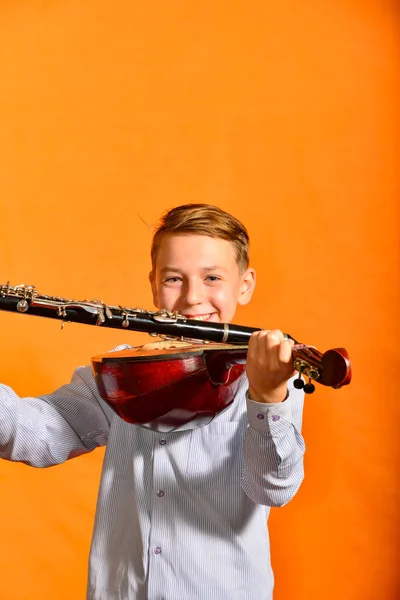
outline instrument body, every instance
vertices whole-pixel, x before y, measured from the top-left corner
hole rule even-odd
[[[186,424],[204,424],[210,421],[233,402],[245,367],[244,360],[246,348],[214,344],[208,346],[185,344],[174,347],[174,342],[157,342],[143,347],[109,353],[93,357],[92,366],[99,394],[123,420],[161,431],[168,431],[180,428]]]
[[[13,286],[0,284],[0,310],[58,319],[63,323],[71,322],[145,332],[153,336],[167,336],[170,341],[169,346],[137,349],[103,354],[92,359],[92,367],[100,396],[125,421],[164,431],[172,430],[199,421],[204,424],[230,405],[235,396],[244,367],[247,353],[247,345],[252,333],[261,329],[223,323],[211,323],[188,319],[182,315],[165,311],[147,311],[142,309],[108,305],[100,301],[80,301],[39,294],[34,286]],[[315,390],[311,380],[337,389],[351,382],[351,369],[349,357],[344,348],[329,350],[323,354],[313,347],[297,343],[290,335],[285,336],[295,342],[292,350],[293,366],[299,373],[299,379],[295,381],[295,387],[302,387],[307,394]],[[304,384],[303,378],[308,378],[308,383]]]

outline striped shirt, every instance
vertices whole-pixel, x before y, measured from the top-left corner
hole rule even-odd
[[[304,445],[301,433],[303,393],[293,387],[293,379],[289,383],[289,394],[285,402],[269,405],[251,401],[247,396],[248,380],[243,376],[234,402],[207,425],[162,433],[124,422],[99,398],[91,367],[80,367],[74,373],[71,383],[48,395],[21,399],[7,385],[0,386],[0,457],[41,467],[58,464],[79,454],[107,444],[100,485],[90,554],[87,600],[272,600],[273,583],[267,523],[270,507],[285,505],[294,495],[302,482]]]

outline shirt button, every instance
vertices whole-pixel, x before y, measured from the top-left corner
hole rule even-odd
[[[164,495],[164,491],[160,489],[157,492],[157,496],[159,497],[163,497]]]
[[[264,414],[260,413],[258,415],[257,413],[257,418],[261,420],[265,419],[264,418]]]
[[[159,442],[160,445],[164,445],[166,444],[166,440],[164,439],[160,439]]]
[[[157,555],[161,553],[162,551],[162,550],[161,546],[156,546],[153,551],[154,551],[154,554],[158,554]]]
[[[277,421],[280,420],[280,416],[278,415],[272,415],[272,419],[273,421]]]

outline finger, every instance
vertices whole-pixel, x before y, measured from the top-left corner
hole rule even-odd
[[[257,350],[258,345],[259,341],[259,336],[261,332],[262,331],[256,331],[251,334],[248,345],[248,353],[255,353]]]
[[[276,329],[274,330],[260,330],[252,334],[248,346],[248,357],[254,360],[263,361],[267,355],[270,362],[270,366],[277,369],[281,363],[280,352],[280,344],[285,341],[285,337],[281,330]],[[290,359],[291,353],[286,351],[282,354],[285,364]],[[292,343],[288,342],[291,348]]]
[[[255,344],[256,345],[263,348],[266,347],[271,348],[279,345],[284,338],[283,333],[279,330],[261,330],[252,334],[252,338],[254,336]]]
[[[281,330],[275,329],[274,330],[270,330],[266,332],[266,336],[268,345],[270,347],[278,346],[284,339],[284,335]]]
[[[284,364],[288,364],[292,362],[292,350],[294,343],[292,340],[283,339],[279,345],[278,356],[279,361]]]
[[[279,351],[280,345],[284,338],[282,332],[279,330],[270,330],[264,335],[260,336],[260,345],[261,343],[260,351],[264,356],[268,356],[271,368],[278,369],[280,364]]]

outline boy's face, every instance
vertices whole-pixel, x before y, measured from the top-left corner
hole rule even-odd
[[[154,271],[150,273],[154,304],[158,308],[178,312],[188,317],[204,321],[219,322],[229,322],[233,319],[237,304],[244,305],[250,301],[255,285],[255,273],[253,269],[247,269],[244,273],[240,273],[232,243],[228,241],[201,235],[180,234],[175,236],[171,234],[162,239],[158,252]]]

